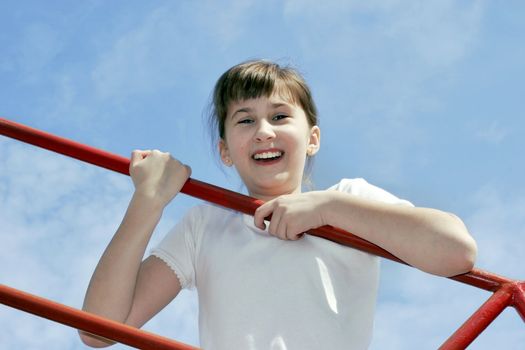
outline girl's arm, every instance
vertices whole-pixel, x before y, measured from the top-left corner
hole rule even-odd
[[[337,227],[352,233],[383,248],[407,263],[428,273],[445,276],[452,276],[470,271],[474,264],[477,250],[475,242],[460,219],[452,214],[433,209],[387,204],[382,202],[366,199],[338,191],[316,191],[301,194],[281,196],[266,203],[257,210],[255,216],[255,224],[264,230],[264,218],[272,214],[269,232],[283,239],[298,239],[303,231],[325,225]]]
[[[178,280],[165,263],[154,257],[149,258],[142,262],[146,247],[166,205],[180,190],[190,174],[191,169],[172,158],[168,154],[155,151],[134,151],[131,158],[130,171],[135,187],[135,191],[122,222],[98,263],[89,285],[84,302],[83,310],[121,322],[140,327],[158,312],[177,295],[181,288]],[[81,339],[88,345],[95,347],[111,345],[110,341],[80,331]]]
[[[473,268],[477,252],[476,244],[461,220],[455,215],[434,209],[389,204],[361,198],[337,191],[327,191],[328,200],[323,214],[327,223],[331,225],[357,234],[361,237],[383,248],[407,263],[426,272],[447,277],[467,272]]]

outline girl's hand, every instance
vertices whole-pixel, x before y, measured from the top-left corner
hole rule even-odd
[[[178,193],[191,174],[191,168],[175,159],[168,153],[161,152],[157,150],[136,150],[132,152],[130,164],[130,172],[135,188],[135,193],[142,195],[154,200],[158,200],[162,207],[166,206]]]
[[[296,240],[302,237],[303,233],[311,229],[326,225],[325,212],[329,200],[327,191],[315,191],[305,193],[280,196],[263,204],[255,211],[254,218],[254,222],[255,226],[263,230],[267,227],[263,219],[271,215],[271,217],[268,233],[284,240]]]

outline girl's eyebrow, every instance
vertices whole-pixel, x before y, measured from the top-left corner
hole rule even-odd
[[[245,112],[245,113],[249,113],[253,111],[253,109],[249,107],[244,107],[242,108],[241,108],[237,110],[231,115],[231,118],[232,120],[235,115],[235,114]]]
[[[254,109],[250,107],[242,107],[237,110],[231,115],[231,119],[233,119],[236,114],[239,113],[245,112],[246,113],[250,113],[254,111]],[[290,105],[286,103],[271,103],[271,107],[274,109],[276,109],[280,107],[289,107]]]

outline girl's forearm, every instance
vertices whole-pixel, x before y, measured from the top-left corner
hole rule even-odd
[[[326,192],[330,198],[324,212],[327,224],[349,231],[383,248],[409,264],[424,271],[437,275],[450,276],[466,272],[472,268],[476,257],[476,245],[462,221],[454,215],[434,209],[424,208],[417,208],[388,204],[361,198],[344,193],[332,191]]]
[[[137,277],[144,253],[153,231],[161,217],[163,207],[154,199],[136,192],[131,199],[129,206],[121,224],[102,256],[91,279],[86,295],[83,308],[85,310],[124,323],[131,308]]]

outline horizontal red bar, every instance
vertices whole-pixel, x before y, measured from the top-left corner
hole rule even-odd
[[[147,350],[198,350],[198,348],[154,334],[117,322],[55,302],[0,284],[0,302],[8,306],[45,318],[85,331],[92,334],[96,334],[108,339],[128,345],[137,348]]]

